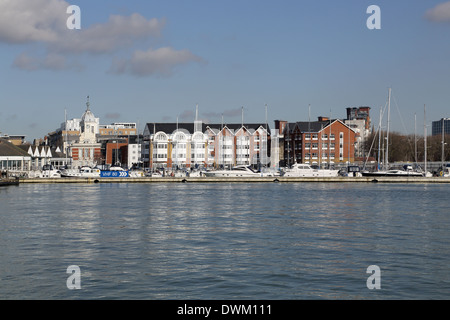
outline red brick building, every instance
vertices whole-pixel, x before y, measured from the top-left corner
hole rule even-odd
[[[123,165],[128,163],[128,143],[127,139],[123,139],[123,140],[112,141],[106,142],[105,146],[106,154],[105,164],[108,164],[113,166],[116,165]]]
[[[290,122],[279,120],[275,120],[275,129],[277,129],[280,136],[280,163],[289,166],[295,163],[304,163],[312,165],[326,166],[338,163],[352,163],[355,159],[355,142],[356,136],[355,131],[345,124],[340,120],[331,120],[325,117],[319,117],[318,121],[298,122]]]

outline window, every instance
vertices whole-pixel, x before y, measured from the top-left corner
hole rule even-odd
[[[156,135],[155,140],[166,141],[167,141],[167,137],[166,134],[165,134],[161,132],[157,134]]]

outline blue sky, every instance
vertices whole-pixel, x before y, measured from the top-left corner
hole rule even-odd
[[[324,0],[308,1],[204,0],[126,1],[0,0],[0,131],[4,134],[25,134],[29,140],[42,137],[60,126],[66,109],[68,118],[79,118],[85,109],[86,96],[90,95],[91,109],[103,125],[115,122],[138,122],[142,131],[146,122],[193,121],[196,103],[201,118],[210,122],[220,122],[223,113],[225,123],[240,122],[243,105],[245,122],[264,122],[267,103],[269,125],[273,126],[273,120],[307,121],[311,104],[311,120],[320,115],[345,118],[345,107],[367,105],[371,107],[373,123],[378,124],[379,109],[386,104],[388,88],[392,86],[391,125],[394,130],[405,133],[414,132],[414,114],[417,114],[418,132],[423,134],[423,110],[426,103],[428,124],[443,117],[450,117],[450,1],[371,1],[355,0],[333,1]],[[381,10],[381,30],[369,30],[366,25],[368,5],[377,4]],[[65,12],[68,5],[78,5],[81,10],[81,30],[68,30],[65,23],[70,15]]]

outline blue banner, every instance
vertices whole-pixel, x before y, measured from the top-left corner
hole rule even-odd
[[[127,171],[101,171],[100,173],[100,177],[129,177],[129,172]]]

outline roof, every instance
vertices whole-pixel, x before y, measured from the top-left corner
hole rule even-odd
[[[6,157],[11,156],[16,156],[29,157],[30,155],[25,151],[4,139],[0,139],[0,156]]]
[[[295,129],[297,126],[301,132],[318,132],[330,125],[330,120],[326,120],[328,121],[314,121],[292,122],[288,122],[285,128],[285,132],[287,130],[292,133]],[[338,119],[332,119],[331,122],[332,124],[336,122],[338,122],[345,126],[348,126],[340,120]],[[354,131],[351,127],[350,129]]]
[[[297,122],[291,123],[289,122],[286,127],[286,131],[287,129],[291,132],[294,131],[295,127],[298,127],[301,132],[317,132],[321,130],[325,127],[329,125],[330,121],[312,121],[310,122]]]
[[[188,133],[193,134],[194,132],[194,125],[193,121],[188,123],[147,123],[146,127],[147,127],[150,133],[155,133],[161,131],[170,134],[176,131],[177,129],[180,130],[185,129]],[[204,132],[209,128],[214,130],[215,129],[219,131],[224,127],[226,127],[231,130],[235,131],[239,130],[242,126],[241,124],[212,124],[202,123],[202,132]],[[264,129],[266,127],[266,123],[247,123],[243,125],[248,129],[252,129],[257,130],[261,125]],[[270,128],[267,123],[267,128],[270,134]]]
[[[66,155],[58,148],[47,146],[36,146],[28,144],[24,144],[17,147],[19,148],[27,153],[28,156],[36,157],[49,157],[51,154],[51,157],[56,158],[64,158]]]

